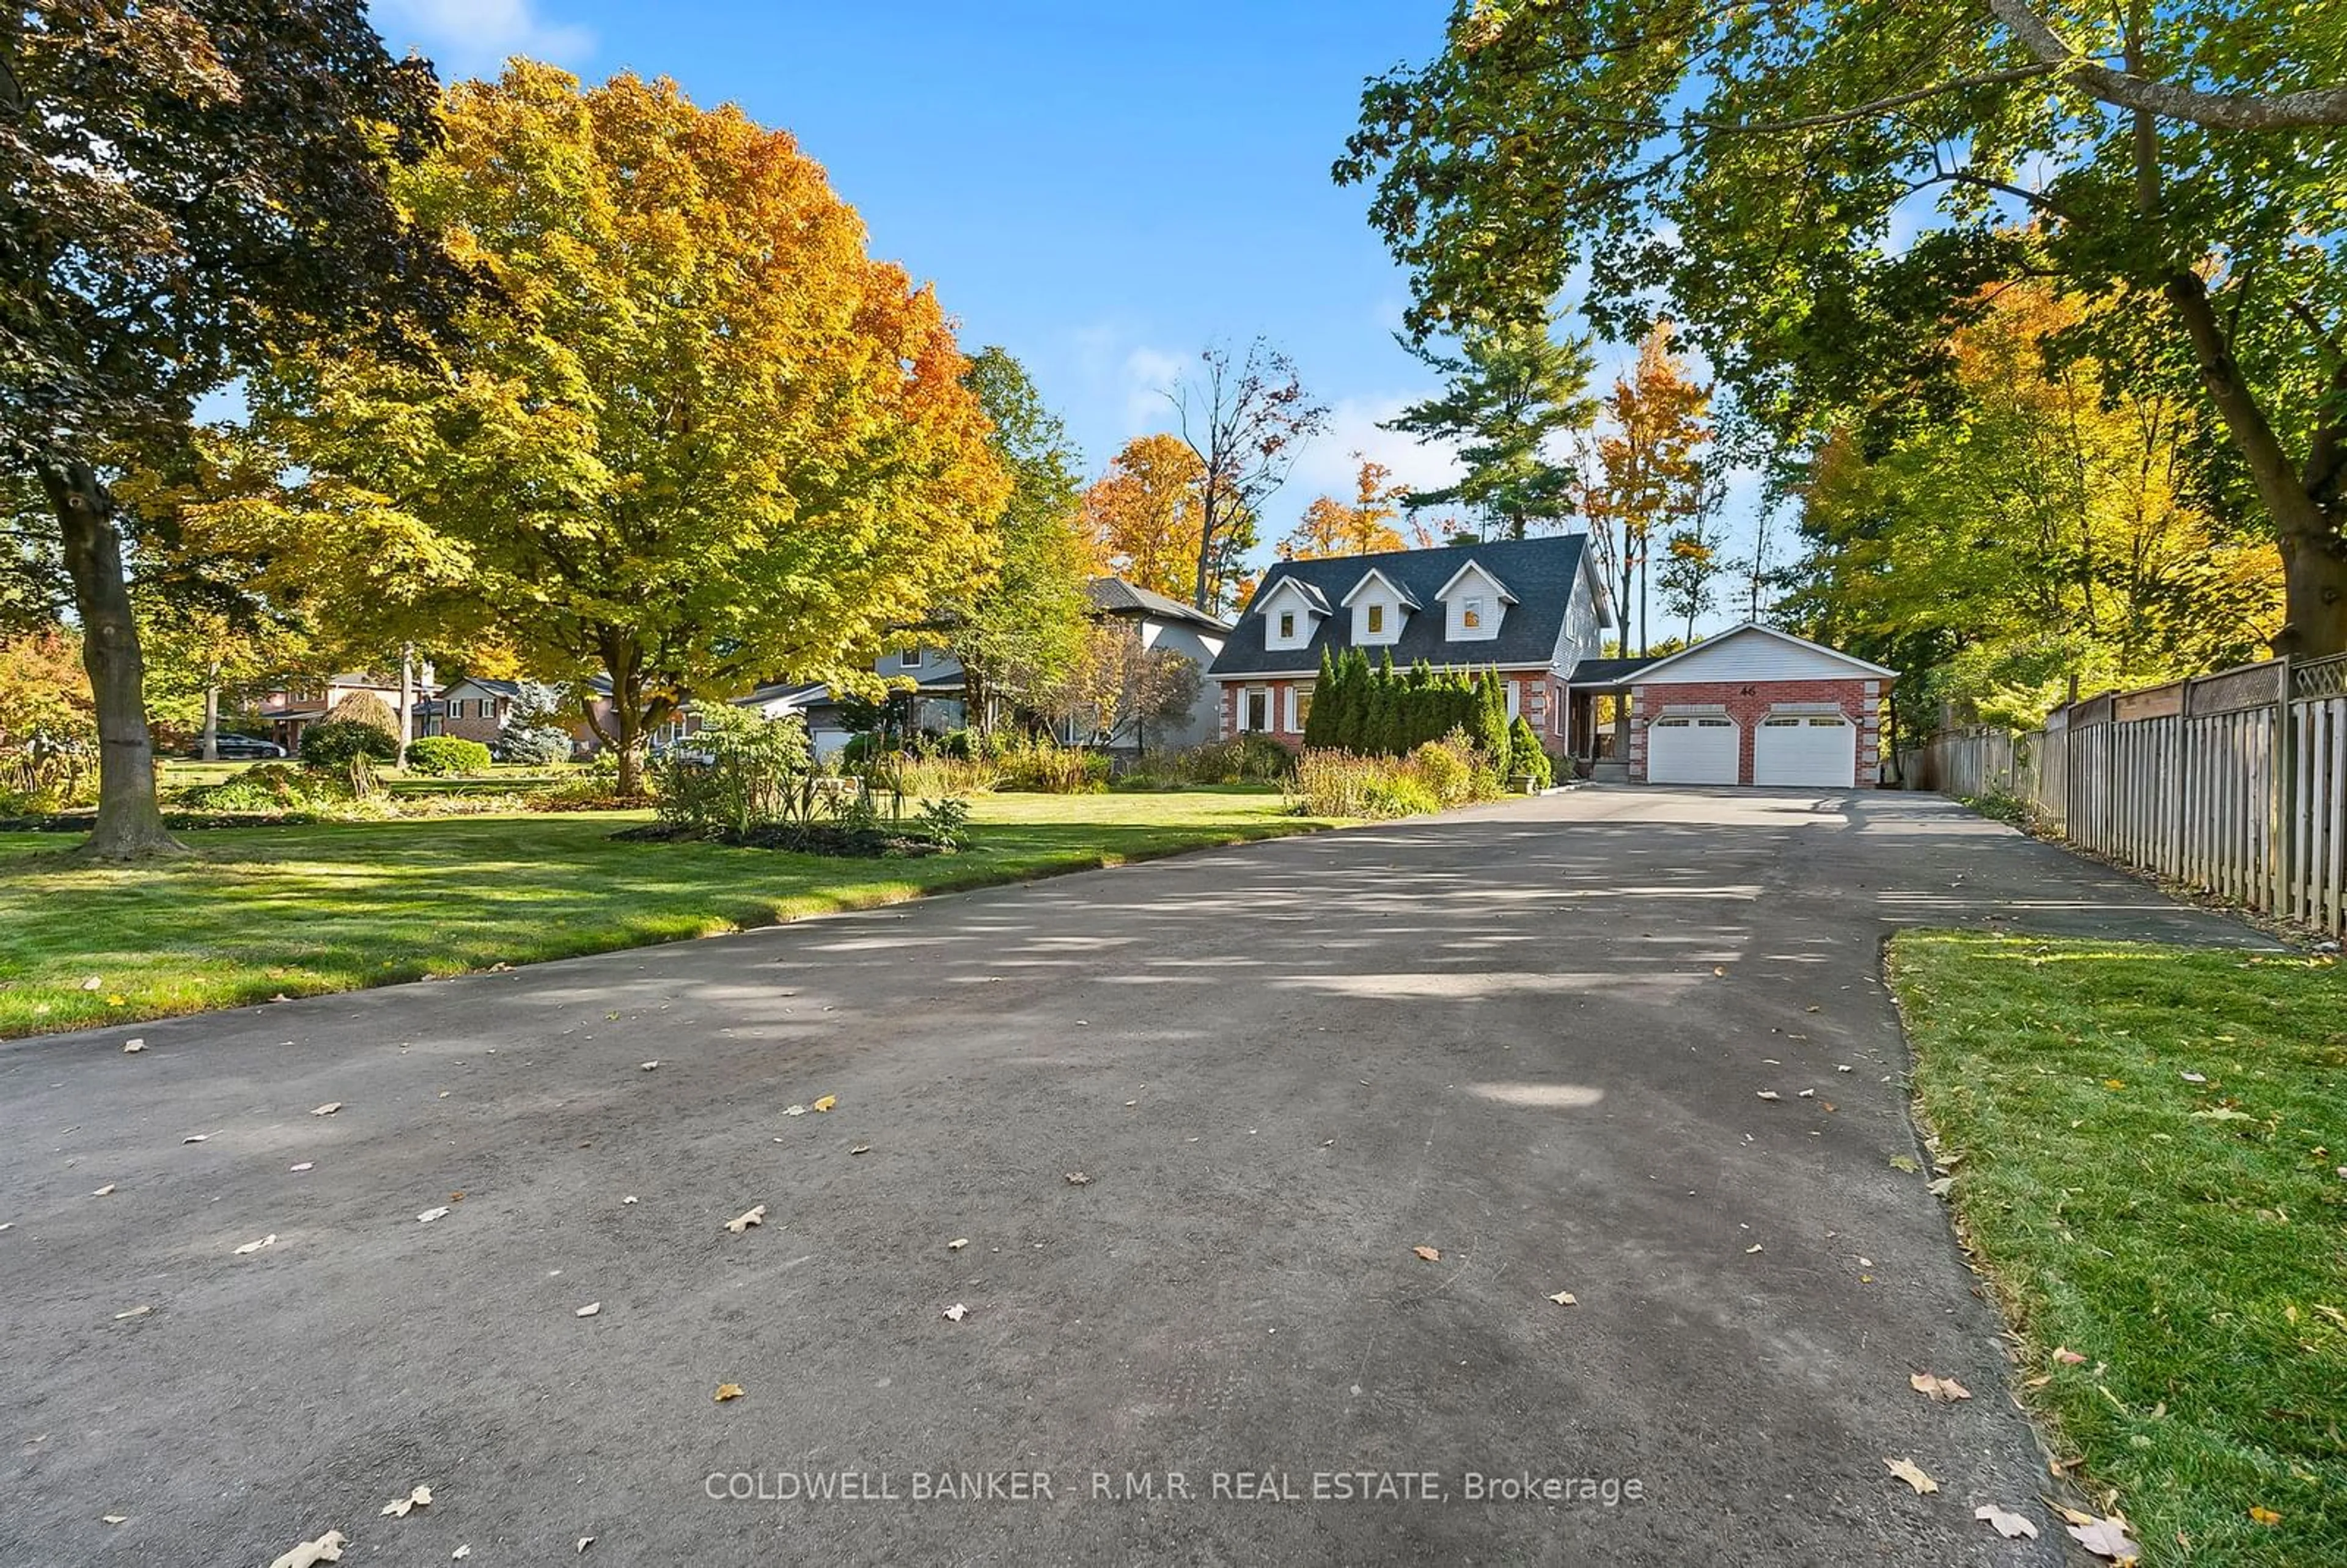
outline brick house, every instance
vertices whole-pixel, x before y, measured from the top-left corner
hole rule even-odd
[[[512,723],[523,684],[516,681],[467,677],[447,685],[432,707],[436,733],[496,746]],[[572,711],[566,711],[558,722],[572,737],[574,757],[593,756],[603,746],[594,729]],[[610,727],[612,718],[609,678],[595,676],[587,681],[598,718]]]
[[[1208,672],[1217,692],[1219,734],[1263,733],[1287,745],[1300,745],[1322,654],[1360,647],[1374,661],[1389,653],[1398,669],[1423,661],[1438,669],[1495,670],[1504,678],[1509,717],[1523,716],[1551,753],[1565,753],[1588,729],[1586,702],[1574,702],[1570,675],[1577,664],[1598,654],[1614,611],[1586,537],[1576,534],[1276,563],[1263,579]]]
[[[1870,785],[1879,772],[1881,712],[1896,671],[1778,630],[1748,621],[1666,657],[1647,661],[1611,661],[1605,671],[1615,690],[1627,689],[1617,748],[1631,783],[1849,787]]]

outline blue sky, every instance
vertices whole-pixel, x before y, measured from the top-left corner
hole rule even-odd
[[[1362,79],[1440,47],[1446,0],[1346,0],[1345,5],[1225,0],[1149,7],[1037,0],[952,4],[717,0],[375,0],[375,23],[393,47],[417,46],[451,76],[491,73],[507,53],[529,53],[595,79],[620,69],[673,77],[697,102],[733,101],[760,122],[790,129],[868,222],[874,250],[934,283],[969,347],[999,343],[1025,363],[1097,470],[1128,436],[1171,424],[1161,389],[1205,343],[1266,334],[1289,352],[1335,421],[1270,507],[1268,521],[1283,532],[1315,493],[1348,489],[1358,448],[1421,486],[1450,477],[1449,456],[1375,426],[1435,386],[1431,375],[1395,343],[1407,282],[1366,225],[1367,192],[1336,188],[1327,170],[1354,123]]]

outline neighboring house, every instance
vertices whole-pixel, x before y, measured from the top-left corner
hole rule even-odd
[[[1563,753],[1589,729],[1586,704],[1572,701],[1569,676],[1576,664],[1599,653],[1604,630],[1614,623],[1611,602],[1583,535],[1563,536],[1275,563],[1264,579],[1208,672],[1218,692],[1218,731],[1224,737],[1259,732],[1289,745],[1300,745],[1322,653],[1361,648],[1375,663],[1389,654],[1398,669],[1423,661],[1439,669],[1496,670],[1504,679],[1509,716],[1524,716],[1550,751]]]
[[[514,718],[524,682],[467,676],[446,686],[433,707],[434,733],[493,745],[499,742]],[[569,711],[568,702],[556,722],[572,736],[574,757],[592,757],[604,744],[585,719]],[[610,728],[614,723],[609,678],[596,675],[587,682],[598,720]]]
[[[1896,671],[1783,631],[1748,621],[1664,658],[1611,661],[1631,667],[1614,673],[1614,685],[1630,696],[1617,750],[1631,782],[1847,787],[1871,784],[1879,774],[1881,712]]]
[[[1231,631],[1230,624],[1205,611],[1115,577],[1102,577],[1086,584],[1093,619],[1132,626],[1145,650],[1163,649],[1192,661],[1201,671],[1199,696],[1188,714],[1179,720],[1149,721],[1147,740],[1153,749],[1183,749],[1214,741],[1220,733],[1213,683],[1203,677],[1223,651]],[[1061,716],[1053,727],[1061,741],[1081,744],[1098,738],[1097,715],[1079,712]],[[1129,720],[1104,740],[1113,749],[1138,749],[1140,737]]]
[[[331,674],[321,685],[291,685],[262,696],[256,717],[269,728],[271,738],[292,753],[298,753],[301,734],[311,724],[324,720],[343,699],[356,692],[367,692],[380,699],[396,712],[402,693],[396,674],[387,679],[366,671]],[[411,715],[412,739],[434,733],[432,697],[437,689],[430,666],[426,664],[412,688],[415,703]]]
[[[1747,622],[1672,655],[1640,660],[1601,657],[1604,630],[1614,623],[1613,610],[1583,536],[1567,536],[1276,564],[1263,580],[1209,673],[1218,688],[1222,734],[1261,733],[1291,746],[1300,744],[1322,652],[1360,647],[1375,661],[1389,651],[1399,669],[1424,661],[1439,668],[1496,670],[1505,678],[1509,715],[1525,717],[1549,751],[1589,763],[1593,775],[1645,783],[1851,787],[1875,779],[1880,753],[1880,712],[1896,671],[1778,630]],[[1600,700],[1612,702],[1612,736],[1601,735],[1595,716]]]

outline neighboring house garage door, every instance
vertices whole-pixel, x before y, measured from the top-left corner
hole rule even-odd
[[[1738,784],[1740,729],[1731,719],[1718,716],[1664,716],[1652,721],[1646,731],[1647,779],[1654,784]]]
[[[1819,785],[1849,788],[1854,784],[1857,728],[1839,714],[1774,715],[1762,720],[1755,733],[1753,783],[1757,785]]]

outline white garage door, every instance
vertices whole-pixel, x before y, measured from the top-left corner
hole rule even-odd
[[[1740,731],[1733,721],[1721,716],[1665,716],[1653,720],[1646,731],[1647,778],[1655,784],[1738,784]]]
[[[1755,733],[1754,784],[1763,785],[1819,785],[1846,788],[1853,785],[1858,730],[1841,715],[1774,715],[1763,720]]]

